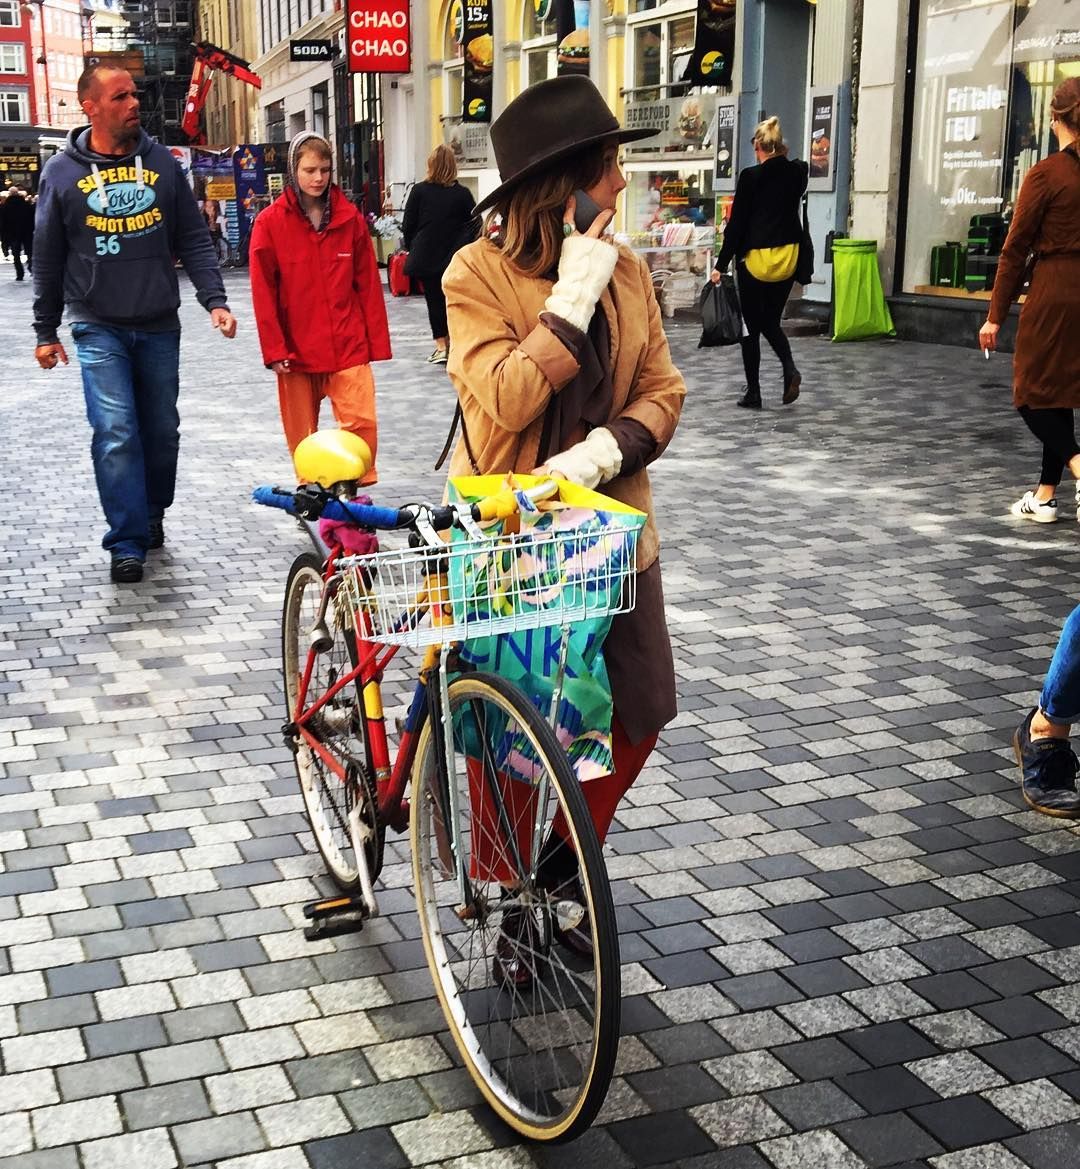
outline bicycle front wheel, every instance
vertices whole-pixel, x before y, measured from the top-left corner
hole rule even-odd
[[[448,688],[454,774],[450,774],[439,739],[446,732],[438,717],[425,720],[413,773],[411,834],[417,904],[427,960],[450,1032],[469,1073],[495,1111],[515,1130],[536,1141],[569,1140],[589,1126],[603,1103],[613,1071],[620,1025],[619,951],[613,904],[602,855],[577,778],[548,724],[521,690],[498,676],[472,672],[453,679]],[[578,884],[554,883],[541,860],[556,852],[565,857],[568,844],[577,856]]]
[[[364,712],[355,686],[345,686],[308,721],[307,728],[318,741],[322,754],[297,733],[294,743],[295,766],[307,816],[317,846],[331,878],[340,889],[351,892],[359,887],[359,871],[349,823],[350,812],[359,803],[367,864],[373,880],[377,876],[382,862],[384,827],[378,823],[376,796],[367,761]],[[310,645],[319,641],[305,698],[309,707],[355,667],[356,648],[351,615],[342,595],[331,600],[321,624],[317,622],[323,593],[322,565],[316,555],[306,552],[295,559],[288,578],[282,619],[283,667],[288,719],[293,721]],[[346,774],[343,780],[331,767],[330,759]]]

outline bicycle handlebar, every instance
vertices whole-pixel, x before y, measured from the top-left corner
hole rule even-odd
[[[438,506],[415,504],[396,509],[341,500],[317,489],[306,491],[302,488],[295,492],[267,485],[257,486],[251,494],[256,503],[281,509],[305,519],[324,518],[358,524],[377,530],[416,529],[419,524],[429,524],[436,531],[444,531],[469,519],[476,522],[505,518],[517,514],[522,508],[523,496],[527,506],[556,493],[558,486],[555,480],[547,479],[536,486],[522,490],[508,488],[470,505],[449,504]]]

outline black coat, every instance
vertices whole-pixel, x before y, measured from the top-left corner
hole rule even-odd
[[[750,250],[800,243],[802,238],[800,203],[808,181],[808,164],[804,161],[777,156],[740,172],[729,221],[724,232],[723,245],[715,266],[725,270],[732,258],[740,259]]]
[[[474,211],[475,201],[468,189],[456,182],[448,187],[424,181],[413,186],[407,200],[403,220],[403,245],[410,254],[405,268],[409,274],[441,276],[457,249],[474,240],[479,235],[479,223]]]
[[[33,238],[35,211],[34,206],[23,196],[12,193],[8,195],[0,209],[0,237],[7,248],[17,247],[25,252],[30,250]]]

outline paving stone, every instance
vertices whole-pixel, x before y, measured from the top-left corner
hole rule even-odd
[[[210,1117],[212,1113],[203,1083],[193,1080],[189,1080],[126,1093],[120,1098],[127,1126],[135,1130],[144,1129],[151,1130],[163,1125],[174,1126],[185,1122]],[[227,1110],[215,1108],[219,1113]]]
[[[183,1124],[173,1128],[172,1133],[178,1152],[183,1163],[193,1165],[225,1159],[265,1148],[266,1142],[251,1113],[238,1113],[223,1117],[216,1117]]]

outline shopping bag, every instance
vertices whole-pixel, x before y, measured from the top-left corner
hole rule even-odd
[[[742,335],[742,319],[735,279],[730,274],[724,274],[718,283],[710,281],[705,284],[700,295],[700,307],[702,316],[703,328],[698,347],[722,346],[738,343]]]
[[[450,588],[457,621],[484,623],[487,617],[506,618],[507,631],[465,639],[460,656],[478,668],[502,675],[521,688],[547,719],[550,713],[556,671],[560,658],[562,631],[558,624],[512,629],[512,625],[543,621],[549,607],[576,614],[569,628],[564,679],[554,729],[580,780],[611,774],[611,691],[602,650],[628,571],[632,573],[637,536],[646,519],[644,513],[594,491],[561,480],[557,498],[519,516],[518,538],[498,542],[494,554],[481,550],[452,558]],[[471,502],[506,488],[505,475],[450,478],[447,495],[454,502]],[[523,742],[518,751],[503,751],[501,758],[521,761],[515,778],[532,778],[531,748]],[[538,477],[514,475],[514,487],[521,489],[542,482]],[[455,531],[453,541],[467,541],[467,534]]]

